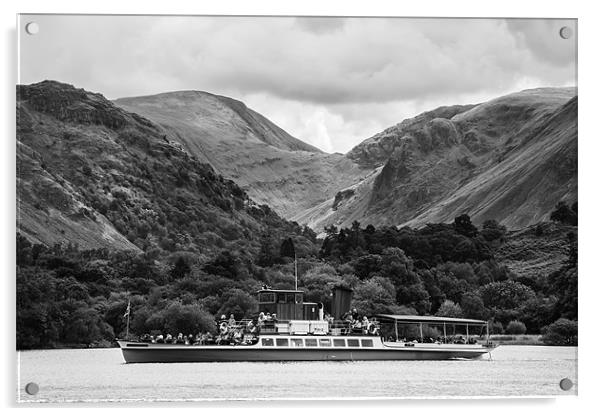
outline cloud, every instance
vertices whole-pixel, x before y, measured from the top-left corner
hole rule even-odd
[[[492,97],[524,87],[575,84],[575,39],[563,40],[558,36],[559,24],[576,26],[575,21],[480,19],[330,18],[258,17],[67,16],[35,16],[41,30],[38,36],[23,36],[21,48],[21,82],[28,83],[46,79],[55,79],[98,92],[112,98],[186,89],[203,90],[243,100],[294,135],[325,150],[342,151],[385,128],[432,106],[460,103],[470,99]]]
[[[299,17],[295,19],[295,25],[305,31],[316,34],[335,33],[343,29],[348,19],[343,18],[321,17]]]

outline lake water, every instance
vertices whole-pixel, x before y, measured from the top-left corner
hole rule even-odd
[[[19,374],[17,398],[18,402],[148,401],[227,399],[341,398],[376,398],[452,396],[541,396],[577,394],[577,349],[572,347],[516,346],[501,346],[492,352],[491,359],[439,361],[237,363],[124,364],[120,349],[55,350],[24,351],[19,353]],[[559,381],[567,376],[576,384],[571,390],[565,392],[559,388]],[[28,395],[24,388],[29,381],[39,384],[39,392],[33,396]]]

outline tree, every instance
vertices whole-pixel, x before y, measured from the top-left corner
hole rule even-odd
[[[264,233],[260,241],[260,247],[259,254],[257,258],[257,264],[262,267],[268,267],[272,266],[275,262],[274,253],[274,249],[272,239],[268,233]]]
[[[375,276],[368,280],[360,283],[356,288],[353,295],[353,304],[361,313],[368,316],[383,313],[394,313],[395,309],[395,290],[391,281],[383,277]]]
[[[460,318],[463,317],[463,312],[461,307],[456,303],[449,300],[445,300],[436,313],[436,316]]]
[[[482,228],[481,234],[485,240],[490,242],[497,240],[502,240],[505,235],[507,231],[506,227],[500,224],[494,220],[488,220],[483,223]]]
[[[516,320],[512,320],[514,321],[510,321],[506,328],[505,334],[515,335],[521,335],[526,333],[526,327],[524,323],[520,321]]]
[[[207,312],[201,309],[198,304],[186,305],[182,305],[179,301],[174,301],[169,305],[167,309],[160,314],[163,322],[163,330],[167,333],[175,335],[179,333],[187,334],[196,334],[200,332],[211,331],[215,331],[215,322],[214,317]]]
[[[577,321],[570,320],[563,318],[561,318],[542,329],[543,341],[546,345],[558,345],[562,346],[569,345],[577,345],[578,343],[577,337],[578,331],[578,325]]]
[[[222,276],[232,280],[242,280],[248,276],[248,271],[238,256],[227,250],[224,250],[212,261],[206,264],[203,269],[207,273]]]
[[[530,288],[521,283],[513,281],[505,281],[501,282],[494,282],[486,285],[480,288],[479,292],[485,306],[490,308],[507,309],[515,309],[522,305],[526,301],[535,297],[534,291]]]
[[[462,310],[465,314],[467,318],[478,319],[487,319],[487,311],[480,296],[476,293],[472,292],[469,292],[462,295],[461,306]]]
[[[569,257],[561,269],[551,274],[549,278],[552,293],[558,297],[554,310],[556,317],[559,317],[576,320],[578,312],[578,270],[577,266],[578,248],[576,238],[569,243]]]
[[[237,319],[241,319],[246,317],[250,317],[250,315],[258,310],[258,305],[255,297],[240,289],[234,288],[223,293],[221,297],[221,306],[217,314],[220,315],[225,314],[229,317],[230,314],[234,314]]]
[[[280,250],[280,257],[285,258],[291,258],[291,259],[295,258],[295,247],[292,238],[287,238],[282,242]]]
[[[472,224],[470,217],[466,214],[463,214],[455,218],[454,223],[454,228],[458,233],[470,238],[475,237],[478,232],[477,228]]]
[[[183,278],[190,273],[191,269],[188,263],[185,258],[180,256],[177,259],[173,267],[170,272],[172,278],[178,280]]]
[[[554,211],[551,213],[550,218],[553,221],[559,222],[563,224],[577,226],[578,221],[577,216],[577,212],[572,210],[569,206],[565,201],[559,201],[555,207]],[[575,204],[572,205],[576,208],[578,207]]]

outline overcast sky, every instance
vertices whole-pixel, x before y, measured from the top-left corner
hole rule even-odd
[[[576,21],[553,20],[348,18],[198,17],[66,16],[25,16],[21,21],[20,82],[27,84],[47,79],[57,80],[100,93],[111,99],[179,90],[201,90],[238,99],[264,115],[296,137],[329,152],[345,152],[361,141],[404,119],[441,105],[475,103],[533,86],[576,86]],[[32,19],[39,24],[40,32],[33,36],[23,34],[23,26]],[[574,36],[567,41],[558,35],[562,26],[573,27]]]

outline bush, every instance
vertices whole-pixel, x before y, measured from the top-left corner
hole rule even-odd
[[[561,318],[541,330],[543,335],[542,340],[547,345],[572,346],[573,344],[575,347],[578,343],[577,337],[578,333],[578,325],[577,321],[567,320],[569,319]]]
[[[505,334],[515,335],[521,335],[526,333],[526,327],[524,323],[517,320],[512,320],[514,321],[510,321],[506,328]]]

